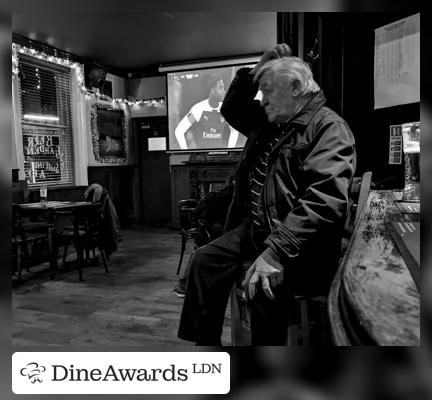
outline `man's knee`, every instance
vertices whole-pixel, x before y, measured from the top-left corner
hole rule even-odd
[[[221,249],[214,246],[210,243],[199,248],[195,250],[192,256],[190,264],[190,270],[195,272],[200,271],[214,271],[215,267],[217,267],[221,265],[230,264],[227,257]]]
[[[207,259],[207,253],[205,249],[207,246],[205,245],[195,250],[192,256],[190,263],[190,270],[193,271],[195,270],[204,264],[206,259]]]

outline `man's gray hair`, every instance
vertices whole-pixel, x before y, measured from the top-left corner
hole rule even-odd
[[[269,73],[273,74],[273,78],[278,84],[291,83],[294,81],[298,81],[300,86],[300,95],[306,95],[318,92],[320,88],[313,78],[313,75],[309,65],[298,57],[282,57],[284,58],[273,59],[264,64],[257,72],[254,77],[254,81],[257,82],[264,74]]]

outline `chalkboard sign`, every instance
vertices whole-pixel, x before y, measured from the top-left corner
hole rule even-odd
[[[64,139],[65,133],[63,128],[55,127],[51,128],[47,127],[40,127],[23,124],[22,130],[23,132],[24,172],[28,183],[54,182],[58,183],[62,182],[65,174],[64,167],[62,160],[62,156],[64,153],[65,140]]]
[[[91,118],[92,134],[93,152],[97,161],[117,163],[126,161],[127,151],[127,140],[125,122],[125,115],[123,110],[110,106],[102,104],[94,104],[91,108]]]

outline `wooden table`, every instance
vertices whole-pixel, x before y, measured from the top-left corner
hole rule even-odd
[[[53,210],[60,209],[71,209],[75,207],[92,205],[93,203],[88,202],[84,201],[48,201],[44,203],[39,202],[35,203],[26,203],[18,204],[20,208],[24,211],[33,211],[41,213],[45,213]]]
[[[372,191],[352,237],[350,245],[333,283],[329,298],[329,313],[334,342],[338,345],[420,346],[420,294],[404,259],[385,224],[391,217],[400,216],[401,212],[394,200],[401,197],[401,192],[385,191]],[[419,214],[404,214],[406,220],[419,221]]]
[[[55,211],[64,211],[73,209],[77,207],[89,207],[94,205],[94,203],[83,201],[48,201],[44,203],[39,202],[35,203],[22,203],[18,205],[22,211],[23,216],[35,217],[47,215],[49,225],[48,238],[52,252],[49,262],[50,263],[51,275],[54,277],[57,267],[58,250],[55,239]]]

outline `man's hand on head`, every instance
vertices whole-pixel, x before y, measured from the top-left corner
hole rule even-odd
[[[267,62],[273,59],[288,57],[292,55],[292,52],[290,47],[285,43],[280,43],[282,44],[277,44],[275,47],[268,49],[264,52],[256,66],[252,69],[250,73],[254,76],[259,69]]]

